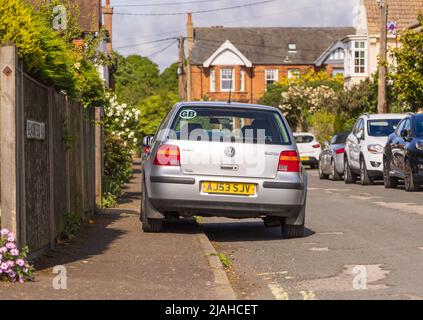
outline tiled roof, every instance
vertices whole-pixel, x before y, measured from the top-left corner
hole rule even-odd
[[[417,16],[419,12],[423,12],[423,0],[385,0],[388,6],[388,21],[397,21],[398,27],[399,30],[403,30],[409,27],[412,23],[416,21]],[[368,29],[368,33],[372,35],[380,33],[380,9],[378,5],[375,0],[364,0],[364,4],[366,8],[367,16]]]
[[[227,39],[249,60],[255,65],[281,65],[285,64],[290,65],[313,64],[320,55],[336,40],[355,34],[355,29],[351,27],[338,27],[316,28],[310,27],[286,28],[282,27],[270,28],[234,28],[213,27],[209,28],[194,28],[194,45],[191,52],[190,61],[193,64],[199,65],[204,63]],[[288,50],[288,44],[296,44],[297,49],[295,53]]]

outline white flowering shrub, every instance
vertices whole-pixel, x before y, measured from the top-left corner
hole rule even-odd
[[[325,109],[337,99],[337,94],[332,88],[322,85],[314,87],[300,84],[294,84],[289,87],[287,91],[282,92],[281,103],[279,107],[291,124],[300,126],[302,130],[307,130],[307,118],[320,110]]]
[[[105,179],[104,191],[102,201],[102,207],[109,207],[115,205],[122,192],[122,185],[130,180],[132,173],[132,155],[139,141],[139,135],[138,130],[140,111],[136,108],[129,106],[125,103],[121,104],[117,102],[116,97],[109,97],[110,104],[105,107],[105,112],[103,122],[103,126],[105,135],[104,148],[104,158],[105,165],[104,169]]]

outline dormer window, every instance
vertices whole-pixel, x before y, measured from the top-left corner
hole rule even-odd
[[[288,46],[288,51],[292,52],[296,52],[297,50],[297,45],[294,43],[289,43]]]

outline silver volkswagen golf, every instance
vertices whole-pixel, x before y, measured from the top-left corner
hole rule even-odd
[[[143,144],[147,151],[143,163],[141,218],[143,231],[148,232],[161,232],[163,220],[168,216],[219,216],[233,218],[262,218],[267,226],[281,225],[284,238],[302,237],[304,232],[305,212],[307,192],[307,175],[301,164],[299,154],[291,131],[284,117],[277,108],[266,106],[235,103],[201,102],[177,103],[166,116],[154,137],[144,137]]]

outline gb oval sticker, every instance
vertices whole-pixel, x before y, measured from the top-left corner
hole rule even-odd
[[[184,110],[179,114],[180,118],[188,120],[191,119],[195,118],[197,115],[196,111],[188,109]]]

